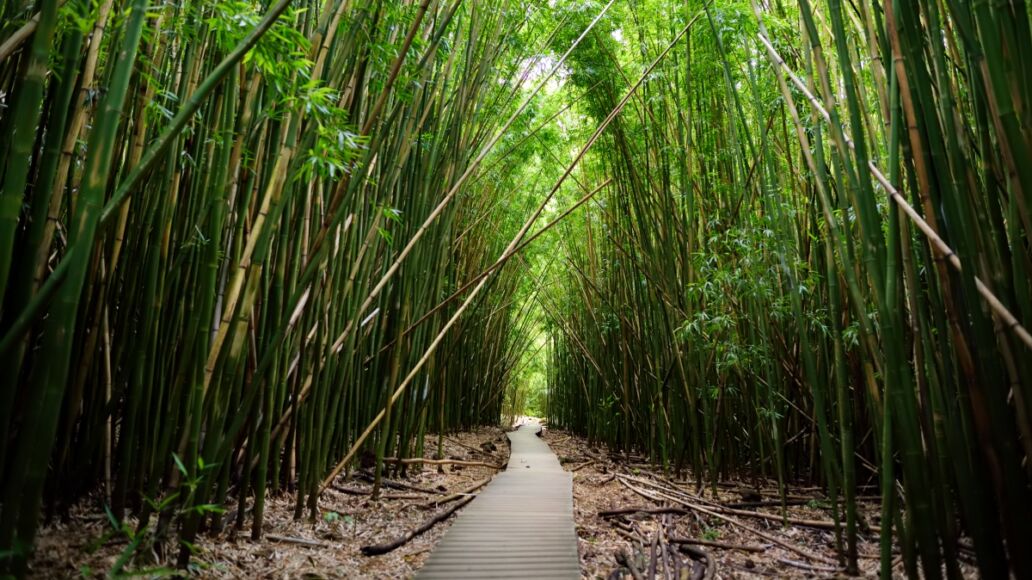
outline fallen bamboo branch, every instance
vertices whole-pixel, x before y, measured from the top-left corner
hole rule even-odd
[[[631,484],[621,476],[617,478],[625,487],[647,499],[658,502],[664,499],[673,501],[697,511],[725,521],[744,530],[752,533],[768,541],[809,559],[834,566],[835,562],[822,556],[813,554],[741,522],[736,519],[718,512],[668,495],[657,491],[660,497],[654,495]]]
[[[686,515],[691,512],[683,508],[671,507],[656,508],[638,507],[631,507],[629,508],[622,508],[610,510],[599,511],[598,514],[601,517],[611,517],[621,515],[628,515],[637,513],[660,514],[675,514]]]
[[[671,580],[679,577],[671,575],[671,570],[672,560],[679,560],[673,549],[675,547],[669,541],[673,521],[671,516],[665,514],[661,519],[659,529],[659,540],[660,556],[662,560],[664,573],[664,580]]]
[[[442,465],[456,465],[470,467],[486,467],[498,470],[502,470],[504,466],[485,462],[441,459],[409,458],[400,459],[391,457],[382,459],[384,463],[408,465],[419,464]]]
[[[698,545],[728,550],[734,550],[752,553],[760,553],[764,552],[769,548],[766,546],[759,546],[738,544],[689,538],[670,537],[666,540],[672,544],[679,544]]]
[[[403,536],[389,543],[376,545],[364,546],[360,549],[363,555],[370,556],[381,555],[392,551],[404,545],[413,539],[429,530],[437,524],[445,520],[472,500],[476,496],[469,496],[450,507],[433,516],[416,529],[409,532]]]
[[[482,454],[487,453],[482,449],[478,449],[466,444],[459,441],[451,437],[444,437],[445,441],[457,445],[466,449],[474,453]]]
[[[419,507],[434,507],[468,496],[490,482],[492,478],[487,478],[480,481],[460,492],[452,494],[440,499],[436,499],[419,505]]]
[[[592,459],[571,469],[570,472],[576,472],[595,463],[595,460]]]
[[[778,507],[782,506],[781,495],[776,491],[744,489],[731,489],[727,491],[743,495],[742,501],[721,504],[726,507],[737,508]],[[826,495],[803,495],[786,493],[785,498],[786,505],[807,505],[811,502],[817,502],[819,508],[825,508],[830,500]],[[859,502],[877,502],[881,500],[881,495],[858,495],[854,499]],[[758,497],[762,499],[750,499]]]
[[[836,527],[834,522],[830,520],[810,520],[792,517],[785,517],[775,514],[771,514],[755,511],[741,510],[732,508],[720,507],[715,509],[723,513],[752,518],[763,519],[768,521],[785,523],[803,527],[819,529],[832,530]]]
[[[383,493],[379,495],[379,499],[390,500],[426,500],[425,496],[412,493]],[[363,490],[338,486],[332,486],[333,490],[349,495],[363,497],[367,497],[372,495],[372,490]]]
[[[609,521],[610,525],[611,525],[619,530],[623,530],[625,532],[633,534],[633,528],[627,524],[618,520]]]
[[[429,494],[443,495],[448,492],[437,489],[422,487],[407,483],[384,478],[381,481],[381,486],[395,489],[412,491]],[[364,480],[370,482],[374,482],[374,477],[366,472],[362,472],[358,475]]]
[[[716,563],[712,556],[706,551],[692,545],[687,544],[683,544],[678,548],[696,560],[700,560],[705,563],[704,580],[710,580],[714,577],[716,569]]]
[[[743,509],[767,507],[798,506],[808,505],[814,501],[820,501],[813,499],[787,499],[783,502],[780,500],[769,500],[746,501],[722,504],[723,507],[731,509]]]
[[[343,493],[348,495],[361,496],[366,496],[371,495],[371,490],[364,490],[342,486],[337,485],[333,485],[332,489],[338,492]]]
[[[666,557],[668,557],[670,561],[671,578],[678,580],[682,579],[682,574],[686,575],[691,572],[686,571],[680,553],[675,545],[667,543],[666,548],[667,552]]]
[[[791,517],[784,517],[780,515],[761,512],[736,509],[723,504],[716,503],[688,493],[678,489],[672,489],[664,487],[655,482],[629,476],[621,475],[620,477],[649,486],[658,491],[668,493],[676,493],[684,496],[695,502],[706,504],[708,508],[722,513],[789,524],[805,527],[826,530],[835,530],[835,523],[830,520],[813,520]],[[874,534],[880,534],[881,528],[877,526],[873,526],[864,524],[864,528]],[[684,501],[682,497],[677,501]],[[663,495],[668,499],[674,499]]]
[[[624,529],[620,528],[616,528],[614,531],[619,535],[624,537],[631,542],[637,541],[638,539],[635,534]]]
[[[658,556],[659,548],[661,543],[659,531],[657,530],[653,535],[652,541],[650,547],[650,551],[648,571],[648,577],[651,579],[655,579],[658,565]]]

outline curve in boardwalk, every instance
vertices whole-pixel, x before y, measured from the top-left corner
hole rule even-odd
[[[580,573],[572,506],[572,476],[562,469],[555,454],[537,435],[541,425],[530,423],[509,434],[511,452],[507,469],[496,477],[464,511],[446,533],[416,577],[420,579],[455,578],[579,578]]]

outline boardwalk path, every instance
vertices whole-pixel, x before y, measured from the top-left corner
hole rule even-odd
[[[579,563],[572,508],[572,475],[562,469],[554,453],[536,434],[540,426],[533,422],[508,435],[511,441],[511,454],[506,471],[498,475],[478,497],[470,504],[446,533],[418,574],[418,579],[453,578],[579,578]]]

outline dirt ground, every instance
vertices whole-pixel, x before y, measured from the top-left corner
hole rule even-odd
[[[224,534],[200,536],[197,546],[200,552],[194,559],[193,576],[208,578],[407,578],[419,568],[454,517],[392,552],[378,556],[363,556],[360,551],[363,546],[390,542],[422,524],[440,510],[434,502],[492,476],[496,470],[478,466],[443,466],[441,474],[433,465],[420,470],[409,467],[409,477],[399,481],[405,488],[386,489],[379,501],[357,493],[371,490],[371,484],[358,478],[341,479],[323,494],[320,503],[321,518],[314,523],[293,520],[295,497],[290,493],[267,499],[264,538],[259,542],[250,541],[250,517],[244,531],[235,534],[230,527]],[[95,501],[86,501],[74,508],[68,521],[54,523],[42,528],[30,575],[35,578],[65,578],[104,577],[129,545],[129,538],[120,535],[104,542],[112,527]],[[457,433],[445,437],[445,458],[499,464],[507,462],[508,450],[503,429],[485,428],[472,432]],[[436,437],[427,437],[426,450],[436,450]],[[150,577],[171,571],[159,568],[140,576]],[[129,568],[141,573],[141,567]],[[413,489],[433,490],[429,493]]]
[[[842,578],[836,558],[834,532],[826,526],[831,517],[825,498],[814,488],[790,488],[788,514],[794,523],[783,527],[774,484],[758,487],[751,482],[721,482],[715,496],[709,488],[696,495],[694,483],[665,476],[639,458],[614,455],[573,434],[547,429],[543,437],[573,476],[575,517],[583,578],[623,579],[636,577],[672,579],[733,578]],[[490,467],[452,465],[409,470],[408,477],[391,479],[396,484],[375,501],[367,494],[372,485],[359,476],[340,480],[321,497],[319,521],[293,520],[294,496],[286,493],[267,500],[265,535],[261,541],[251,542],[248,529],[200,536],[191,575],[206,578],[408,578],[420,568],[455,516],[395,550],[381,556],[364,556],[361,547],[394,541],[454,503],[436,503],[495,475]],[[102,577],[109,572],[129,546],[128,536],[115,534],[96,501],[86,501],[72,509],[69,519],[43,527],[30,576],[38,578]],[[485,428],[472,432],[452,434],[445,438],[446,458],[503,465],[509,457],[503,429]],[[860,503],[864,525],[858,546],[861,577],[876,578],[879,566],[877,529],[879,505],[875,497],[864,497]],[[147,578],[172,571],[166,568],[146,569],[129,567]],[[975,568],[966,562],[961,564],[966,577],[977,577]],[[436,438],[429,436],[425,448],[436,449]],[[897,556],[894,573],[903,575]],[[599,513],[620,509],[620,514]]]
[[[552,429],[543,436],[568,471],[574,474],[574,510],[583,578],[633,578],[632,567],[645,578],[675,578],[704,578],[709,564],[714,578],[843,578],[836,559],[834,530],[818,528],[832,519],[825,498],[815,489],[789,489],[788,494],[795,504],[788,507],[788,516],[803,523],[783,527],[779,507],[767,505],[779,501],[775,482],[759,488],[747,482],[721,482],[714,496],[708,488],[697,496],[694,483],[666,476],[639,458],[625,458],[589,445],[585,438]],[[861,578],[878,578],[878,534],[870,529],[859,534],[858,549]],[[877,526],[880,505],[875,497],[861,497],[861,517],[869,528]],[[607,516],[599,512],[628,509],[672,509],[670,513],[630,513]],[[977,570],[966,562],[961,564],[965,577],[977,578]],[[893,575],[904,576],[898,555]],[[677,543],[681,540],[704,541],[710,545]],[[711,513],[704,513],[685,504],[697,505]],[[768,514],[767,519],[747,514]]]

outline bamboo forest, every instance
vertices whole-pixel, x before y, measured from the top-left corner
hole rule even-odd
[[[0,577],[481,578],[1032,578],[1032,18],[1025,0],[0,0]],[[569,551],[571,561],[540,555],[533,541]],[[488,568],[449,562],[482,554]]]

